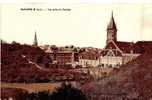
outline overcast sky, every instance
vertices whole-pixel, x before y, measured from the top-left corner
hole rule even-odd
[[[0,6],[0,28],[1,38],[7,42],[16,41],[22,43],[32,44],[34,39],[34,34],[36,30],[39,45],[43,45],[45,44],[61,46],[69,45],[73,45],[82,47],[86,47],[90,46],[93,47],[102,48],[105,46],[106,38],[106,29],[107,25],[110,20],[111,16],[111,12],[113,11],[114,18],[117,25],[118,32],[117,33],[117,39],[120,41],[133,41],[135,42],[139,40],[152,40],[152,5],[148,4],[142,5],[144,4],[110,4],[82,3],[54,4],[36,4],[33,3],[29,4],[10,4],[4,5],[4,4]],[[44,9],[41,11],[33,11],[21,10],[21,8],[33,8]],[[59,10],[55,11],[50,11],[46,9],[52,9],[54,8],[58,9],[61,8],[70,9],[70,11]]]

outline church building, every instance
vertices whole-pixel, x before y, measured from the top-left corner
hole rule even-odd
[[[132,42],[117,41],[117,29],[115,21],[113,15],[113,13],[112,13],[110,21],[107,27],[107,36],[106,45],[102,52],[101,51],[100,64],[103,67],[117,67],[117,69],[120,65],[125,64],[130,61],[134,59],[141,54],[134,52],[134,43]]]

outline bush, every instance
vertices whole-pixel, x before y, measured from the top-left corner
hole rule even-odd
[[[63,85],[59,88],[57,88],[57,90],[51,94],[51,93],[48,92],[50,91],[46,91],[35,93],[29,93],[31,94],[23,93],[18,95],[16,99],[17,100],[86,100],[86,98],[84,94],[83,95],[82,91],[73,87],[69,84],[68,85],[66,84],[61,84]]]
[[[71,86],[71,84],[66,85],[64,82],[62,85],[62,87],[58,88],[56,92],[53,92],[51,96],[51,100],[86,100],[86,98],[84,94],[83,95],[82,91]]]

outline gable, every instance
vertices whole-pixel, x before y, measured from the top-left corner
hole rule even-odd
[[[105,49],[117,49],[116,44],[115,46],[114,42],[110,42],[106,45]]]
[[[119,50],[115,49],[111,50],[110,49],[106,49],[102,51],[101,54],[103,56],[122,56],[122,54]]]
[[[109,54],[107,53],[112,52],[112,55],[117,56],[122,56],[123,53],[118,47],[115,43],[114,41],[110,41],[105,47],[103,51],[101,53],[102,56],[108,56]]]

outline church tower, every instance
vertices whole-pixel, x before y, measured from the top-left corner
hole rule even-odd
[[[110,21],[107,27],[107,39],[106,43],[109,43],[111,40],[115,42],[117,41],[117,30],[115,22],[113,16],[113,12],[112,12]]]
[[[36,33],[35,31],[34,39],[33,46],[38,46],[37,37]]]

